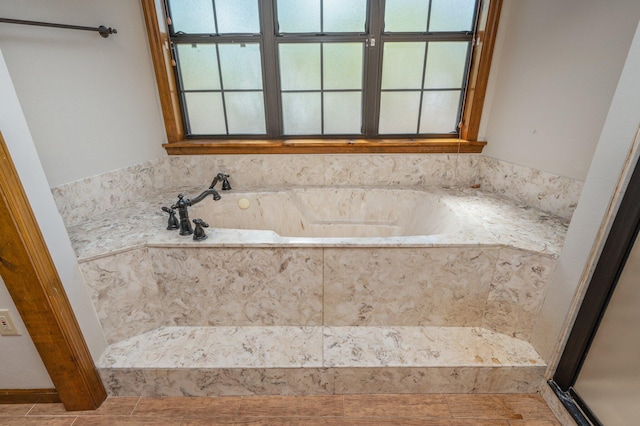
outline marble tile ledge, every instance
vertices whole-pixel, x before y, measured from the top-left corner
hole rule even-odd
[[[545,362],[527,342],[479,327],[298,327],[287,326],[248,327],[163,327],[110,345],[96,364],[99,369],[175,369],[308,368],[459,367],[545,367]]]
[[[170,205],[177,193],[198,194],[203,188],[182,187],[143,197],[119,208],[116,213],[109,211],[98,214],[76,225],[67,228],[77,257],[82,262],[146,246],[153,247],[330,247],[454,247],[507,246],[526,251],[557,257],[561,250],[568,225],[567,220],[514,201],[502,196],[470,188],[427,188],[425,192],[434,193],[455,210],[462,225],[458,231],[445,234],[418,236],[363,238],[316,238],[282,237],[270,230],[259,230],[215,228],[215,218],[202,218],[213,226],[207,229],[208,239],[197,243],[189,237],[179,236],[177,231],[166,231],[167,215],[160,210],[162,206]],[[237,194],[265,191],[259,188],[233,192]]]

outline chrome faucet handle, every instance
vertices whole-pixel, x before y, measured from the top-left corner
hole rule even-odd
[[[203,228],[205,228],[209,227],[208,223],[204,222],[202,219],[198,218],[194,219],[193,218],[193,222],[196,226],[193,232],[193,240],[198,241],[204,240],[208,237],[206,233]]]
[[[172,230],[179,229],[179,222],[176,216],[176,212],[174,209],[166,207],[162,207],[162,211],[169,213],[168,223],[167,225],[167,230]]]

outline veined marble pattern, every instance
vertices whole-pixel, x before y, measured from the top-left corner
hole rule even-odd
[[[217,171],[222,171],[232,176],[232,186],[245,187],[270,187],[333,185],[339,186],[350,185],[451,186],[470,185],[476,182],[478,175],[480,156],[472,154],[436,154],[424,155],[402,154],[374,154],[324,155],[307,154],[293,155],[275,155],[178,156],[169,157],[172,170],[179,171],[167,182],[167,186],[182,185],[201,185],[205,182],[210,182]]]
[[[496,269],[484,312],[483,327],[511,336],[529,341],[546,293],[548,281],[557,264],[557,260],[547,256],[521,252],[516,250],[502,249],[496,265]]]
[[[479,160],[478,155],[462,154],[411,155],[405,154],[375,154],[363,155],[353,154],[348,156],[342,155],[324,155],[325,167],[325,185],[343,186],[348,185],[381,186],[469,186],[476,183]]]
[[[111,368],[262,368],[281,368],[322,367],[322,333],[319,327],[164,327],[112,344],[99,361],[99,366]]]
[[[325,255],[324,321],[326,325],[340,325],[471,326],[480,326],[482,315],[498,253],[496,249],[416,248],[377,249],[365,248],[354,250],[327,247]]]
[[[572,216],[579,199],[583,186],[583,182],[502,161],[488,157],[483,157],[480,168],[480,174],[483,188],[492,192],[499,193],[542,210],[569,220]]]
[[[167,160],[171,165],[172,172],[167,176],[166,187],[172,187],[177,185],[207,187],[219,171],[230,175],[230,181],[232,188],[241,188],[262,187],[281,188],[289,186],[303,186],[323,184],[323,165],[322,156],[314,155],[264,155],[178,156],[169,156]]]
[[[158,193],[163,186],[157,185],[157,175],[163,173],[165,159],[157,159],[126,168],[90,177],[52,188],[52,193],[58,209],[67,228],[110,210],[113,217],[118,217],[124,206],[128,206],[137,199]]]
[[[488,330],[476,327],[224,327],[192,327],[163,327],[110,345],[98,362],[99,368],[245,368],[352,367],[448,367],[545,366],[545,362],[527,342]]]
[[[162,325],[322,325],[322,317],[327,325],[429,325],[480,326],[498,253],[501,247],[507,246],[553,256],[559,254],[567,222],[534,209],[520,207],[504,199],[474,189],[442,190],[432,191],[457,212],[462,228],[454,233],[422,236],[365,238],[331,238],[281,237],[271,231],[209,228],[209,239],[199,243],[165,229],[167,217],[159,208],[175,199],[175,194],[138,200],[115,217],[106,212],[68,230],[81,264],[112,265],[86,276],[89,287],[101,290],[104,296],[93,298],[110,342],[160,326],[155,319],[166,318]],[[128,298],[125,283],[130,282],[134,299],[141,289],[154,296],[147,301],[127,301],[124,306],[133,307],[124,318],[133,318],[121,327],[113,322],[122,315],[106,293],[110,282],[115,284],[113,297]],[[153,263],[141,263],[141,276],[128,276],[121,268],[136,272],[138,260],[129,261],[129,250],[149,249]],[[497,316],[484,318],[487,324],[501,324]],[[515,331],[529,325],[513,324]],[[83,266],[83,270],[91,271],[92,266]]]
[[[407,393],[418,394],[441,393],[535,393],[544,387],[544,366],[519,366],[515,367],[416,367],[349,368],[221,369],[134,369],[99,368],[99,373],[110,396],[168,397],[185,396],[239,396],[262,395],[317,395],[340,394],[400,394]]]
[[[563,244],[569,222],[561,217],[552,215],[526,205],[515,202],[503,196],[489,193],[475,189],[460,189],[456,191],[457,196],[449,199],[449,203],[457,210],[462,211],[470,223],[474,223],[477,225],[468,227],[472,229],[480,228],[496,239],[501,245],[553,256],[559,256]]]
[[[324,365],[330,367],[405,367],[488,366],[508,366],[531,365],[545,366],[544,362],[527,342],[485,329],[470,327],[324,327]]]
[[[251,248],[165,248],[150,250],[155,279],[158,284],[164,313],[170,325],[226,325],[230,326],[249,325],[322,325],[322,253],[321,249]]]
[[[518,205],[503,197],[492,195],[476,189],[432,189],[425,192],[425,197],[437,198],[455,211],[460,228],[457,232],[433,235],[372,238],[297,238],[281,237],[268,230],[261,231],[237,229],[216,228],[216,217],[201,217],[213,227],[206,231],[212,237],[202,242],[194,242],[191,238],[178,235],[177,231],[165,231],[168,215],[160,210],[162,206],[169,206],[176,201],[176,193],[183,192],[189,196],[195,196],[202,188],[183,187],[165,191],[164,195],[155,195],[132,202],[120,210],[115,217],[112,212],[105,212],[68,229],[73,246],[81,262],[132,248],[147,246],[164,247],[333,247],[337,246],[352,247],[380,246],[391,247],[440,247],[445,246],[468,247],[503,245],[530,251],[557,256],[560,252],[567,227],[565,220],[525,206]],[[216,203],[232,203],[237,207],[236,199],[242,194],[242,190],[234,190],[233,197],[224,197]],[[253,189],[248,194],[260,192],[262,197],[269,197],[268,191]],[[327,203],[331,203],[330,191],[326,193]],[[225,218],[226,226],[233,226],[233,222]],[[314,188],[320,195],[322,188]],[[411,190],[418,196],[419,190]]]
[[[416,187],[439,186],[447,187],[468,186],[478,183],[486,190],[506,195],[521,202],[567,219],[571,217],[582,188],[582,182],[475,154],[441,154],[421,155],[399,154],[349,155],[236,155],[214,156],[169,156],[51,188],[58,208],[67,226],[75,225],[105,211],[120,211],[122,206],[140,197],[156,193],[162,188],[189,186],[205,189],[219,171],[230,173],[232,186],[237,188],[329,185],[333,186],[374,185]]]
[[[389,367],[375,368],[345,368],[335,369],[335,394],[356,394],[389,393],[393,394],[414,393],[536,393],[544,384],[544,366],[490,367],[440,367],[418,368]]]
[[[165,314],[160,302],[160,296],[155,282],[147,249],[138,249],[79,264],[87,284],[88,290],[108,343],[113,343],[157,328],[165,324]]]
[[[110,346],[97,364],[110,395],[164,396],[261,395],[277,394],[290,395],[364,393],[502,392],[536,392],[542,384],[545,364],[528,343],[480,328],[419,327],[165,327]],[[381,346],[394,353],[405,352],[397,366],[380,362]],[[443,342],[435,352],[430,348],[437,338]],[[335,356],[345,361],[334,362]],[[357,360],[352,359],[357,352],[360,356]]]
[[[284,395],[326,395],[334,393],[334,370],[321,368],[266,368],[245,369],[241,368],[229,369],[129,369],[99,368],[99,373],[110,396],[170,397],[181,396],[215,396]]]

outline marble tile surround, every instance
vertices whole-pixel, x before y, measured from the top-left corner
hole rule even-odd
[[[399,327],[357,326],[353,327],[313,326],[249,326],[231,327],[227,326],[205,327],[194,326],[180,327],[173,326],[159,328],[110,345],[97,364],[99,368],[290,368],[357,367],[361,368],[382,367],[444,367],[452,365],[467,367],[502,366],[546,366],[544,361],[527,342],[478,327]]]
[[[531,206],[566,219],[570,218],[577,203],[582,187],[582,182],[546,173],[476,154],[436,154],[422,155],[400,154],[315,155],[235,155],[213,156],[169,156],[51,188],[58,208],[66,225],[71,226],[107,210],[113,210],[130,203],[141,194],[152,196],[158,193],[158,188],[204,187],[218,171],[224,171],[232,176],[232,184],[242,188],[322,185],[411,186],[466,187],[477,184],[490,191],[500,193]]]
[[[362,326],[366,325],[449,326],[475,326],[481,323],[499,249],[423,248],[362,248],[357,250],[346,248],[326,248],[324,252],[325,265],[324,288],[324,325],[343,325]]]
[[[557,261],[553,257],[506,248],[435,248],[431,247],[325,248],[274,247],[258,248],[170,248],[148,247],[79,263],[107,340],[111,344],[163,326],[423,326],[482,327],[528,341],[546,291],[548,278]]]
[[[99,371],[111,395],[161,396],[264,395],[274,394],[289,395],[369,393],[502,392],[535,392],[540,388],[545,367],[544,362],[528,343],[480,328],[462,327],[165,327],[112,345],[98,362]]]
[[[84,277],[88,290],[108,343],[112,343],[158,328],[166,323],[164,311],[162,307],[159,291],[153,275],[152,265],[149,256],[148,249],[143,248],[97,259],[91,262],[79,263],[80,269]]]
[[[556,260],[546,256],[505,248],[500,251],[483,314],[482,326],[497,332],[526,341],[530,341],[535,324],[546,293],[547,285],[556,266]]]
[[[563,177],[488,157],[484,157],[481,163],[478,181],[485,190],[504,195],[525,204],[567,219],[571,218],[576,207],[583,187],[583,182]]]
[[[192,369],[150,369],[128,368],[118,369],[102,368],[98,370],[110,396],[163,397],[196,396],[304,395],[357,394],[498,393],[537,393],[543,385],[542,377],[545,367],[534,366],[500,367],[413,367],[353,368],[320,368]]]
[[[322,249],[288,248],[209,248],[205,250],[197,248],[151,248],[150,253],[155,279],[160,295],[163,312],[169,325],[199,326],[288,325],[321,325],[323,312],[322,291]]]
[[[295,332],[281,336],[306,348],[319,344],[312,330],[324,330],[321,342],[331,341],[350,356],[360,353],[362,364],[341,366],[345,354],[331,358],[332,351],[323,351],[319,365],[313,356],[294,350],[288,355],[299,363],[288,369],[275,362],[268,367],[218,364],[175,369],[185,351],[168,352],[169,363],[142,370],[125,366],[100,368],[110,394],[151,396],[356,393],[447,392],[529,392],[539,390],[545,362],[513,365],[499,363],[469,366],[452,356],[447,364],[423,366],[415,357],[423,356],[438,358],[433,350],[419,353],[375,346],[385,342],[412,341],[412,333],[390,332],[370,342],[365,352],[353,338],[369,327],[480,327],[505,339],[528,341],[563,239],[563,223],[552,216],[571,218],[582,183],[477,155],[371,155],[171,156],[51,189],[59,209],[70,231],[90,293],[111,346],[177,326],[211,326],[228,339],[235,328],[289,328]],[[219,232],[215,246],[203,244],[201,250],[158,234],[158,224],[166,220],[162,213],[125,215],[125,221],[111,221],[114,211],[145,211],[140,195],[160,206],[167,200],[162,188],[203,188],[215,173],[223,170],[231,175],[234,188],[334,185],[401,187],[469,187],[475,184],[498,195],[493,198],[460,189],[470,214],[483,224],[489,244],[481,249],[468,244],[446,248],[397,246],[351,250],[345,263],[344,248],[320,247],[296,247],[294,255],[277,240],[260,248],[238,247],[234,232]],[[272,346],[258,346],[256,354],[278,354]],[[526,226],[512,219],[519,215],[527,216]],[[332,334],[332,330],[351,328],[353,332]],[[254,344],[260,339],[246,334],[247,342]],[[151,343],[140,340],[135,350]],[[398,361],[370,365],[375,360]],[[175,340],[187,344],[183,335]],[[446,238],[433,241],[445,245]],[[277,333],[269,338],[278,343]],[[548,216],[526,206],[543,210]]]

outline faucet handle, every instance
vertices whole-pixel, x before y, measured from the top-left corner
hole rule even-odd
[[[213,189],[218,182],[222,180],[222,190],[228,190],[232,189],[228,181],[229,175],[224,173],[220,172],[214,178],[209,188],[209,189]]]
[[[166,229],[169,230],[179,229],[179,222],[175,215],[177,213],[174,209],[166,207],[162,207],[162,211],[169,213],[168,223]]]
[[[222,174],[222,185],[221,189],[224,191],[230,190],[232,189],[229,182],[228,177],[229,179],[229,175],[225,174]]]
[[[208,223],[204,222],[201,218],[195,218],[197,219],[193,219],[193,222],[196,226],[193,233],[193,240],[198,241],[199,241],[203,240],[207,238],[207,235],[203,228],[205,228],[209,227]]]

